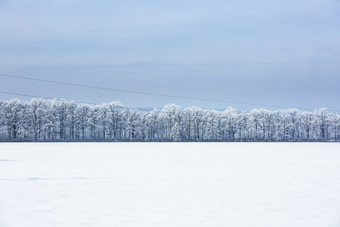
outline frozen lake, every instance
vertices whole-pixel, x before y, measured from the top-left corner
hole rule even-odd
[[[334,143],[45,143],[1,143],[0,148],[0,226],[8,227],[29,226],[101,226],[128,227],[199,226],[216,227],[236,226],[315,227],[340,227],[340,143]]]

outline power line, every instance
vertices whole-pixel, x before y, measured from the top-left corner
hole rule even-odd
[[[3,91],[0,91],[1,94],[13,95],[18,96],[34,98],[39,98],[49,100],[55,100],[71,102],[82,104],[94,105],[98,105],[98,103],[84,102],[83,101],[69,100],[62,98],[53,98],[41,96],[32,95],[19,93]],[[149,111],[145,109],[136,108],[121,106],[120,108],[131,110],[136,110],[145,111]],[[326,109],[329,111],[338,113],[340,111],[336,110],[334,110]],[[314,109],[309,109],[314,111],[316,110]],[[288,108],[292,108],[290,107],[285,107]],[[301,108],[297,108],[300,109],[301,111]]]
[[[11,92],[4,91],[0,91],[0,93],[10,95],[21,96],[23,97],[38,98],[49,100],[55,100],[71,102],[82,104],[95,105],[99,105],[96,103],[87,102],[71,100],[67,100],[63,98],[54,98],[39,96],[26,94]],[[121,108],[131,110],[137,110],[144,111],[146,110],[136,108],[121,106],[119,107]]]
[[[297,96],[314,98],[329,99],[339,99],[339,97],[331,96],[312,95],[304,94],[281,92],[276,91],[260,90],[261,91],[256,90],[240,88],[233,88],[222,86],[203,85],[199,84],[189,83],[191,84],[173,81],[166,81],[154,79],[146,78],[142,78],[135,76],[127,75],[123,75],[125,79],[126,77],[127,76],[134,79],[147,81],[151,81],[163,83],[167,84],[182,85],[194,87],[206,88],[215,89],[219,89],[223,88],[223,90],[235,91],[242,92],[246,92],[262,94],[273,94],[289,96]],[[122,75],[113,75],[113,77],[122,77]]]
[[[275,105],[255,103],[241,102],[232,101],[226,100],[211,99],[194,97],[186,96],[182,96],[165,94],[146,92],[138,91],[121,89],[104,87],[96,86],[81,84],[65,82],[51,80],[31,78],[32,77],[26,77],[13,75],[5,74],[0,73],[0,76],[5,77],[20,79],[34,81],[49,83],[55,84],[72,86],[76,87],[89,88],[94,89],[121,92],[134,94],[145,95],[163,97],[175,98],[179,99],[194,100],[212,102],[222,103],[227,104],[231,104],[244,105],[261,107],[282,108],[292,108],[291,106]],[[304,110],[312,110],[314,111],[316,109],[304,107],[294,107],[296,108]],[[337,112],[337,110],[331,110],[329,111],[333,111]]]

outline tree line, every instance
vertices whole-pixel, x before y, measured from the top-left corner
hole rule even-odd
[[[255,109],[245,112],[239,112],[229,107],[225,111],[207,110],[197,107],[182,108],[174,104],[169,104],[160,110],[156,109],[149,111],[144,111],[126,108],[118,102],[112,102],[99,105],[78,104],[70,101],[46,100],[34,98],[28,102],[24,102],[17,99],[6,101],[0,101],[0,141],[154,141],[158,142],[165,141],[287,141],[340,141],[340,114],[328,111],[324,108],[313,111],[300,111],[294,108],[273,111],[264,109]]]

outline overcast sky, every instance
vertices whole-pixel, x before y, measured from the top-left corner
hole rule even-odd
[[[170,0],[166,1],[146,0],[142,1],[132,0],[117,1],[111,0],[92,1],[84,0],[0,0],[0,73],[136,91],[221,100],[236,102],[309,108],[325,107],[340,110],[340,1],[334,0],[232,0],[228,1],[216,0],[205,1],[197,0]],[[13,92],[46,97],[53,97],[98,103],[119,100],[126,106],[143,107],[160,107],[168,103],[175,103],[184,107],[193,105],[208,108],[222,109],[230,105],[240,110],[247,110],[255,107],[232,103],[222,103],[132,94],[120,92],[106,91],[0,77],[0,91]],[[2,101],[15,96],[0,94]],[[24,100],[28,98],[17,97]]]

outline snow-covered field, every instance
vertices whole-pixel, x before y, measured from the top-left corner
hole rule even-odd
[[[3,142],[0,146],[0,226],[26,227],[53,226],[131,226],[135,227],[190,226],[224,227],[228,226],[295,227],[314,227],[340,226],[340,144],[332,143],[47,143],[22,143],[12,144]]]

